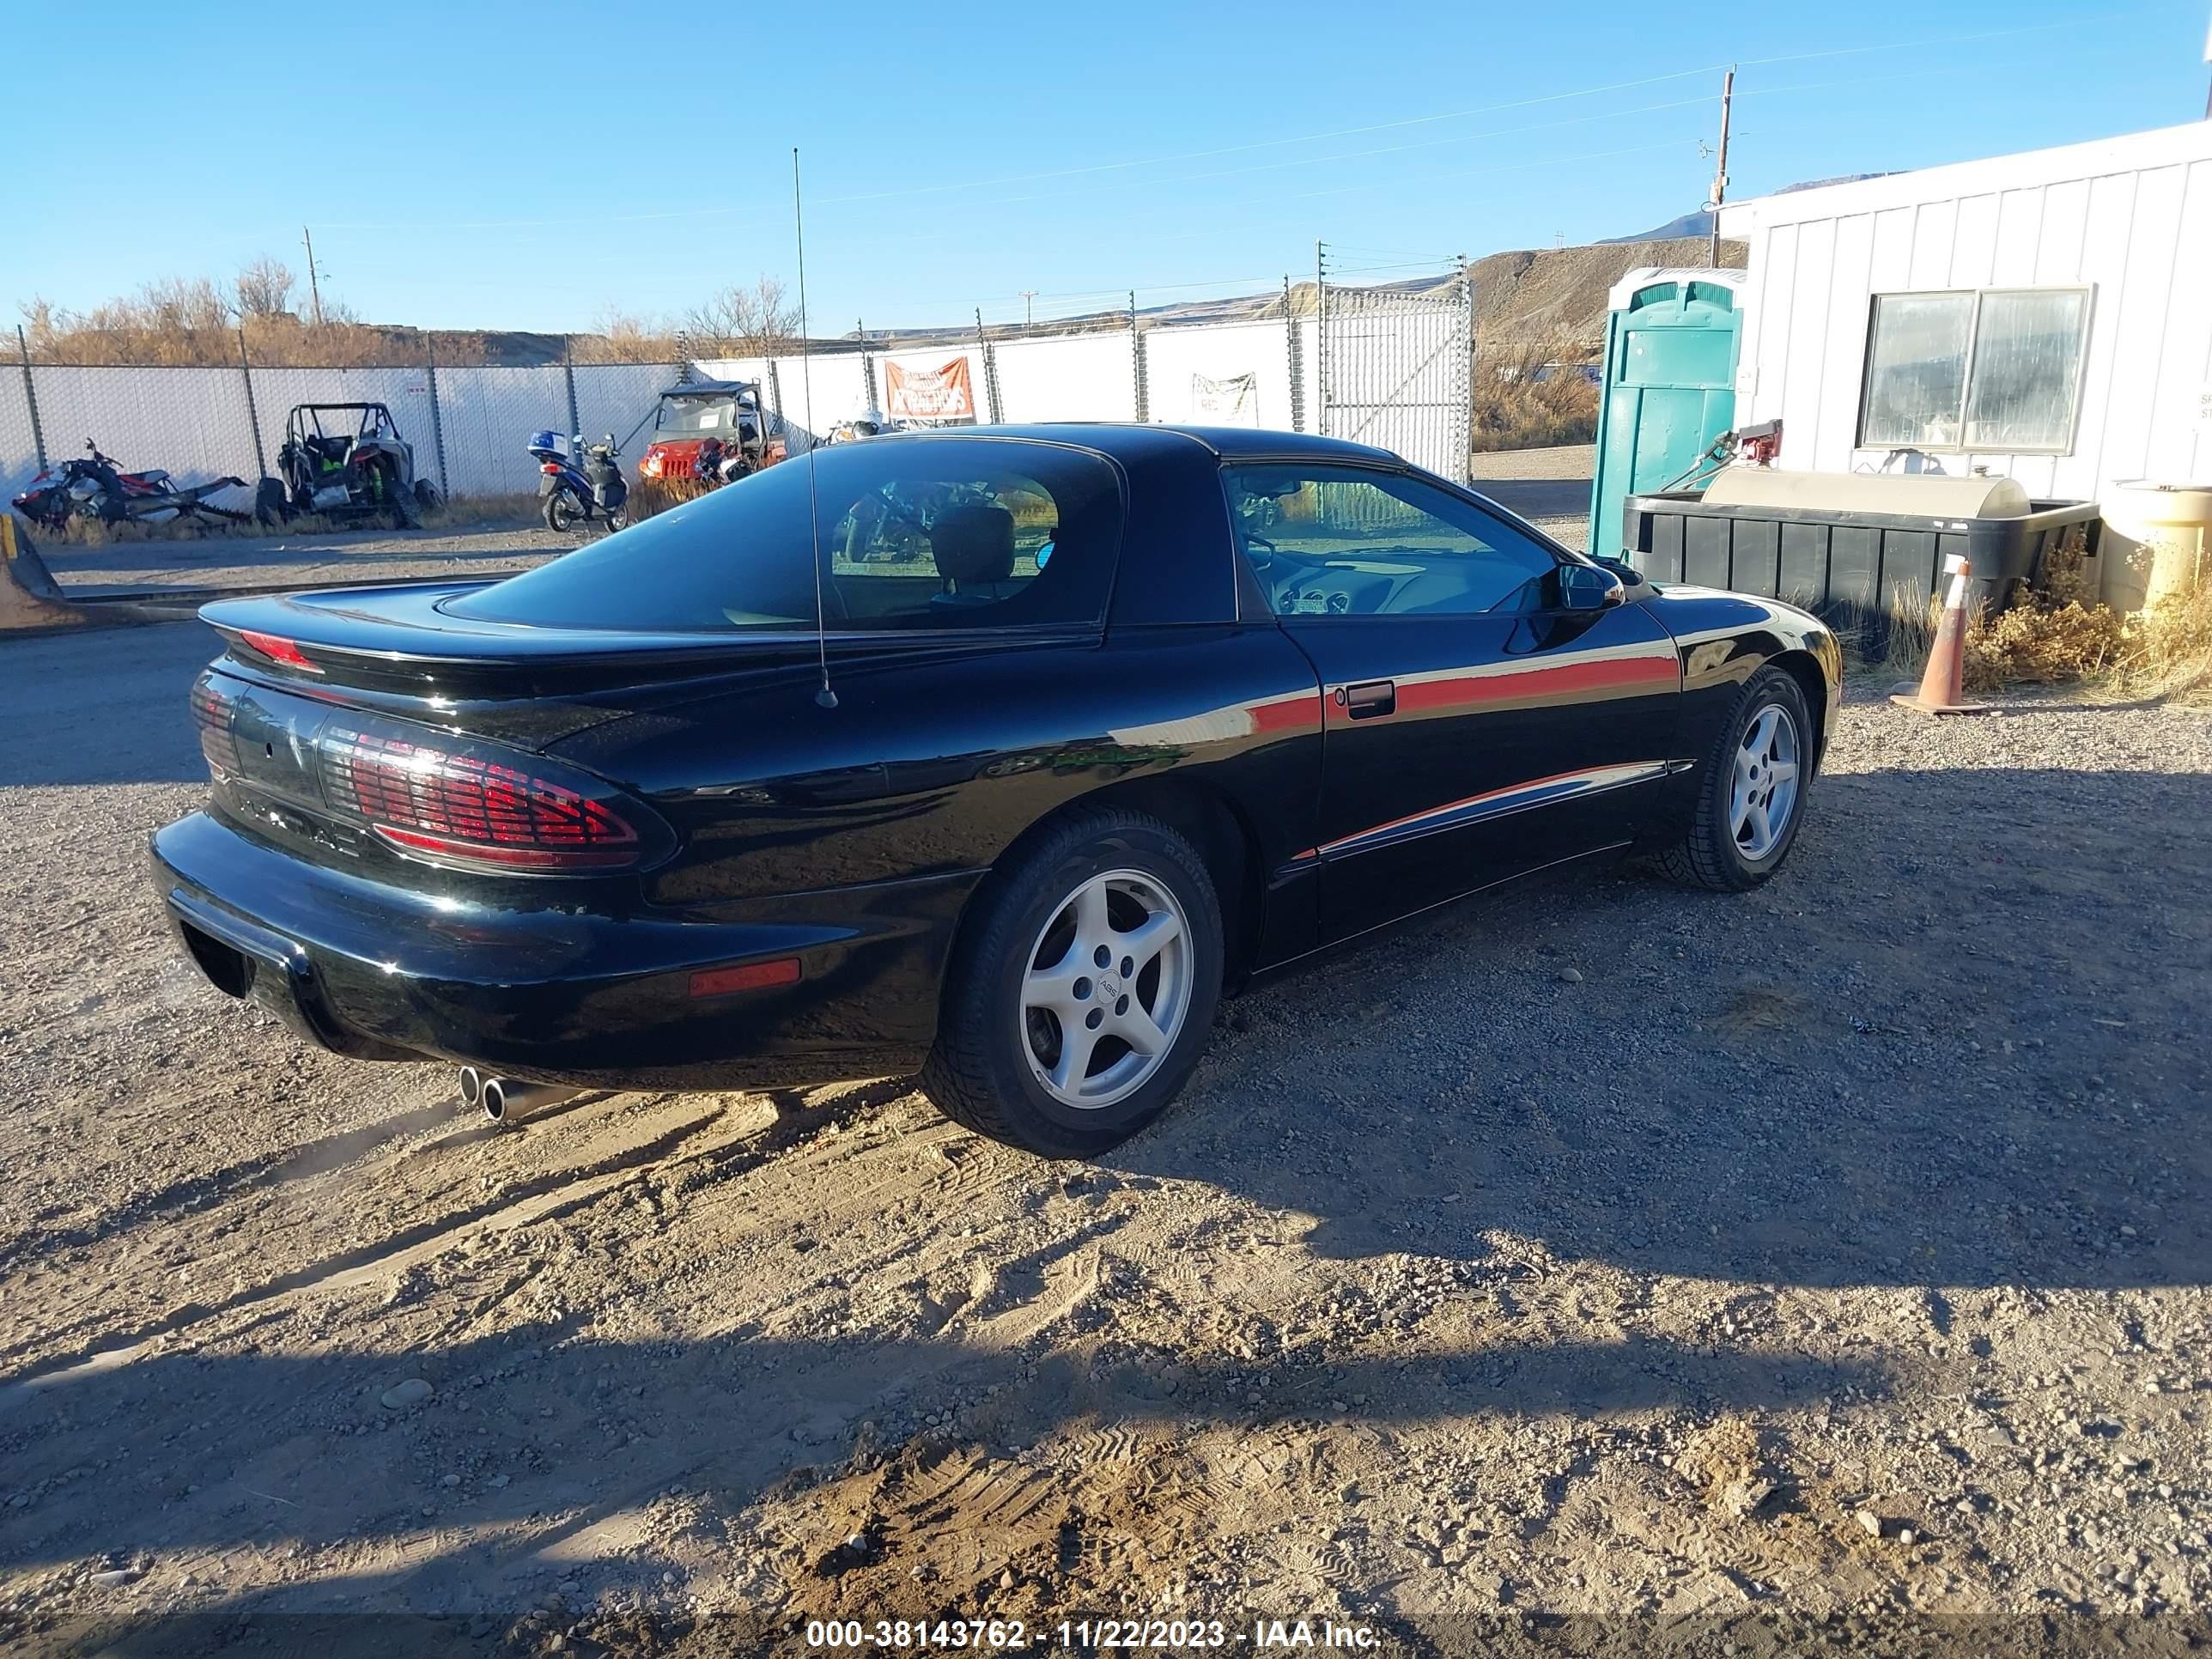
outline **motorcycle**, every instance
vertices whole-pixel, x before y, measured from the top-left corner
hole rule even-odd
[[[585,446],[580,434],[566,443],[550,429],[532,434],[528,451],[540,464],[539,493],[542,515],[549,529],[564,534],[574,523],[602,518],[614,532],[629,524],[627,507],[628,486],[618,464],[620,452],[610,433],[602,442]]]
[[[210,506],[206,498],[230,488],[245,488],[242,478],[225,477],[187,488],[179,488],[165,469],[128,473],[88,440],[86,458],[67,459],[37,474],[27,489],[13,499],[13,506],[33,523],[59,532],[73,520],[94,520],[107,525],[153,520],[170,514],[177,518],[242,523],[250,520],[251,514]]]

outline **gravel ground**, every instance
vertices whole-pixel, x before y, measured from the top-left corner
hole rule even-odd
[[[1583,549],[1587,540],[1589,496],[1595,462],[1595,445],[1578,445],[1477,453],[1474,459],[1474,487],[1573,549]]]
[[[1,646],[0,799],[19,847],[0,878],[15,985],[0,1023],[11,1109],[0,1210],[0,1644],[14,1653],[94,1649],[161,1615],[195,1650],[245,1638],[338,1652],[523,1652],[744,1649],[744,1619],[951,1612],[1051,1623],[1082,1613],[1357,1620],[1419,1648],[1511,1645],[1587,1619],[1652,1618],[1723,1644],[1877,1647],[1905,1614],[2013,1620],[2036,1642],[2201,1634],[2212,1583],[2212,1161],[2202,1007],[2212,975],[2212,725],[2202,711],[2018,701],[1988,720],[1935,723],[1856,697],[1784,875],[1750,896],[1685,894],[1633,870],[1598,869],[1473,900],[1225,1007],[1208,1059],[1170,1118],[1097,1164],[1042,1163],[955,1130],[897,1082],[821,1092],[797,1109],[743,1096],[586,1096],[503,1133],[463,1116],[441,1068],[349,1065],[205,988],[167,941],[141,867],[141,836],[204,793],[181,692],[210,641],[184,625]]]
[[[158,588],[224,590],[282,584],[303,587],[341,586],[362,580],[410,578],[429,580],[511,574],[580,544],[584,532],[562,538],[532,521],[477,527],[410,532],[369,531],[317,535],[207,536],[184,540],[152,537],[84,546],[40,537],[39,551],[58,584],[70,597],[90,598]]]

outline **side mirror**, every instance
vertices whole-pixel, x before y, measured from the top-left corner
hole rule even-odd
[[[1571,611],[1596,611],[1620,605],[1626,599],[1627,586],[1611,571],[1592,565],[1569,564],[1558,567],[1559,608]]]

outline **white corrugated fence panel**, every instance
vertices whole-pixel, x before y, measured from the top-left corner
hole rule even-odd
[[[1202,380],[1220,384],[1248,374],[1253,377],[1251,419],[1239,423],[1287,431],[1291,426],[1287,336],[1283,322],[1276,321],[1237,325],[1161,327],[1146,334],[1149,416],[1155,423],[1202,424],[1218,418],[1200,408]]]
[[[676,382],[679,366],[672,364],[596,364],[578,366],[573,370],[579,428],[588,443],[611,434],[626,459],[633,460],[651,438],[659,392]]]
[[[1119,331],[1096,335],[1000,342],[994,344],[1005,419],[1010,422],[1057,421],[1133,421],[1135,415],[1134,355],[1129,334]]]
[[[23,489],[39,470],[36,438],[20,366],[10,366],[0,373],[0,502],[10,499]]]
[[[118,368],[33,365],[33,380],[48,458],[53,464],[84,453],[88,439],[125,471],[166,469],[179,485],[191,485],[228,475],[243,478],[250,487],[256,477],[252,423],[248,416],[245,377],[240,369],[199,368]],[[248,495],[228,494],[214,498],[213,504],[240,511],[251,505]],[[21,368],[12,371],[20,394]]]
[[[526,441],[536,431],[549,428],[559,433],[569,425],[565,372],[558,366],[441,368],[436,377],[449,493],[458,497],[536,493],[539,464],[528,454]],[[419,440],[416,445],[418,470],[423,455]]]

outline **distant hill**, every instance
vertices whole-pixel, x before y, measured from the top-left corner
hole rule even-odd
[[[1613,284],[1631,270],[1648,266],[1705,267],[1709,263],[1710,242],[1705,237],[1663,240],[1646,240],[1510,252],[1491,255],[1474,265],[1478,349],[1521,349],[1561,354],[1577,349],[1594,355],[1603,344],[1608,295]],[[1741,270],[1747,261],[1746,243],[1723,241],[1721,265]]]
[[[1675,240],[1690,237],[1711,235],[1713,214],[1709,210],[1702,209],[1680,216],[1646,232],[1603,240],[1598,246]],[[1788,185],[1771,193],[1781,194],[1889,175],[1878,172],[1843,175]]]
[[[1713,216],[1710,210],[1701,209],[1679,216],[1650,230],[1629,235],[1602,240],[1597,246],[1605,246],[1678,240],[1711,235]]]

